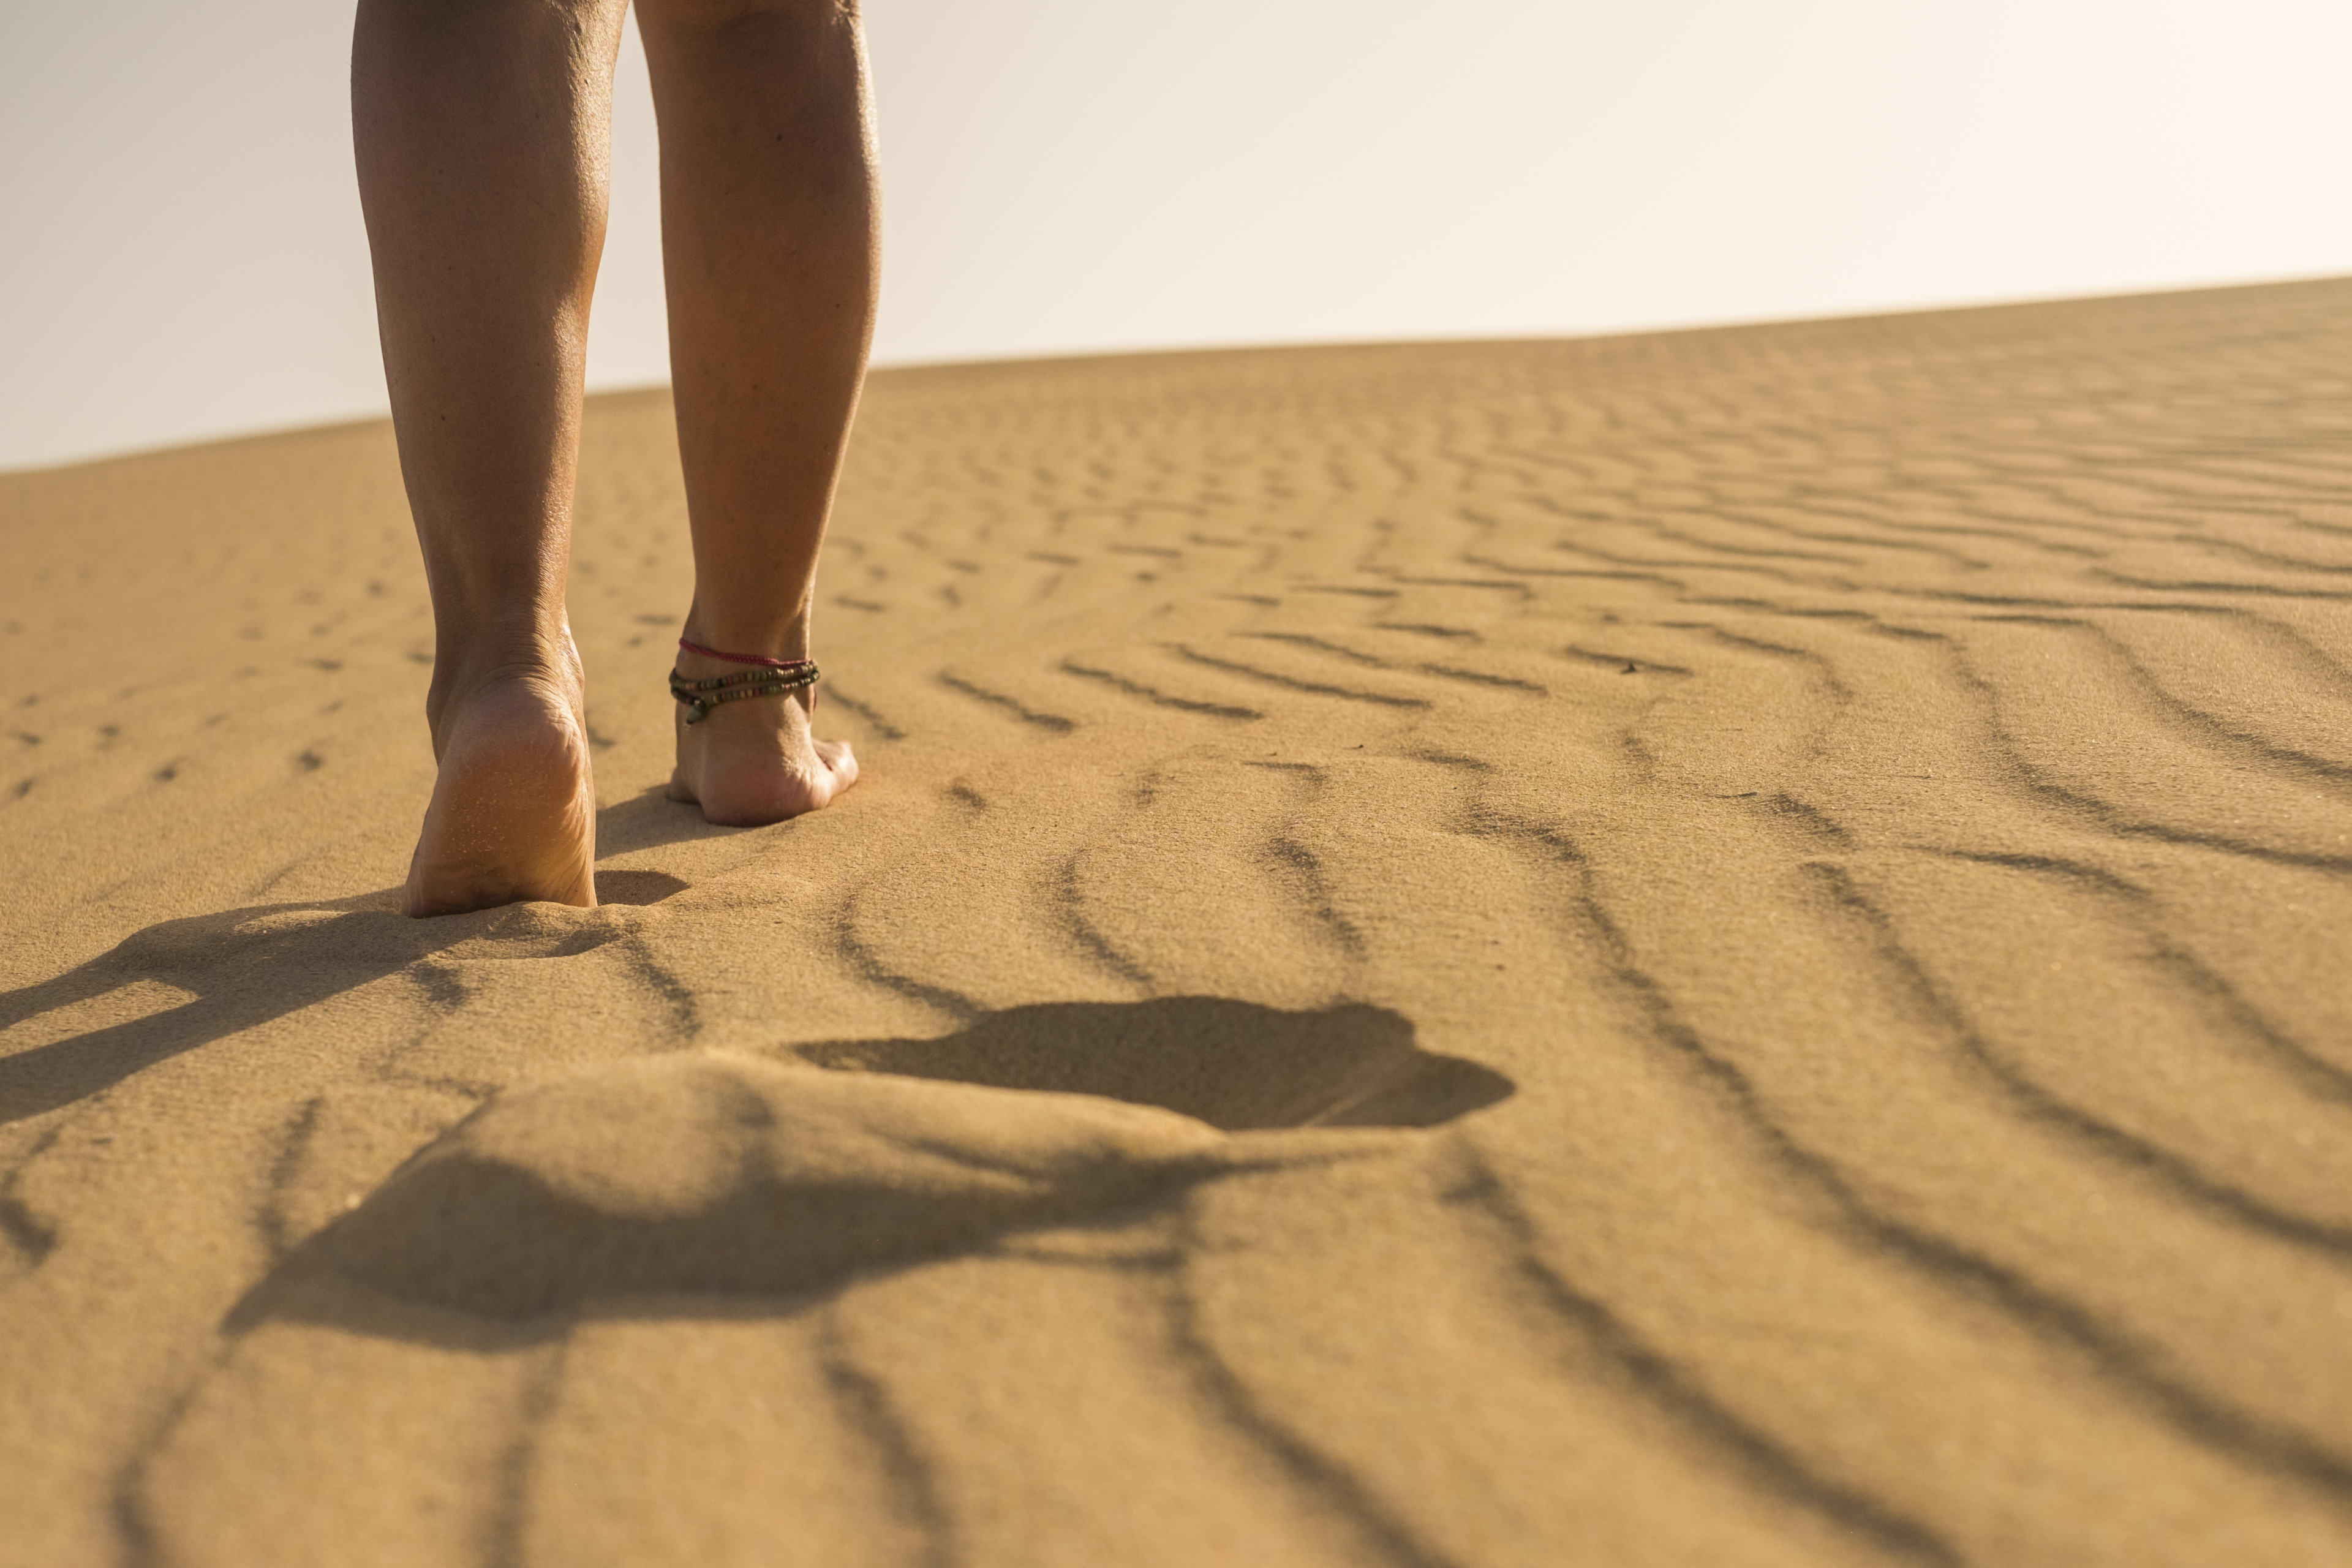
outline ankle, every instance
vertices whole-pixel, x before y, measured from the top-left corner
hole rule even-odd
[[[560,625],[552,634],[533,630],[493,631],[463,638],[443,638],[437,648],[425,703],[428,726],[438,740],[446,716],[455,708],[494,688],[517,684],[538,688],[568,706],[577,704],[584,690],[583,674],[567,626]]]

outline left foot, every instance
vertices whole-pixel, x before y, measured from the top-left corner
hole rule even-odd
[[[720,826],[758,826],[822,808],[857,780],[859,767],[847,742],[816,740],[811,730],[813,688],[775,696],[718,704],[698,722],[688,725],[682,704],[676,719],[677,764],[667,794],[673,800],[699,804],[706,820]],[[709,658],[680,649],[676,668],[691,679],[741,673],[747,667]]]
[[[404,890],[403,911],[413,916],[448,914],[529,900],[593,907],[594,800],[576,657],[566,647],[562,661],[541,668],[508,667],[470,681],[435,706],[432,721],[439,770]]]

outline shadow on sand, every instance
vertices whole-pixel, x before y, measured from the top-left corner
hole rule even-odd
[[[1230,1131],[1289,1127],[1427,1127],[1486,1106],[1513,1092],[1509,1079],[1472,1061],[1422,1050],[1410,1020],[1391,1010],[1360,1004],[1291,1012],[1214,996],[1182,996],[1125,1004],[1065,1003],[1021,1006],[983,1015],[955,1034],[931,1038],[835,1041],[793,1047],[802,1058],[829,1068],[875,1071],[1000,1088],[1093,1095],[1166,1109]]]
[[[1361,1003],[1294,1012],[1227,998],[1192,995],[1132,1003],[1048,1003],[983,1014],[948,1036],[785,1044],[758,1054],[667,1051],[509,1088],[413,1157],[361,1204],[287,1254],[235,1311],[232,1329],[289,1316],[456,1343],[602,1300],[799,1299],[831,1291],[858,1273],[983,1249],[1008,1234],[1045,1226],[1118,1225],[1202,1181],[1256,1170],[1389,1155],[1411,1142],[1404,1130],[1433,1126],[1503,1100],[1514,1086],[1484,1066],[1421,1049],[1404,1016]],[[160,922],[61,976],[0,995],[0,1029],[62,1014],[63,1038],[24,1036],[0,1064],[0,1123],[69,1106],[157,1063],[311,1006],[436,956],[554,957],[586,952],[623,935],[627,924],[530,904],[421,921],[402,917],[390,890],[330,902],[274,904]],[[612,904],[652,904],[687,887],[666,872],[601,872],[600,897]],[[641,836],[667,822],[669,802],[631,803]],[[173,989],[107,1000],[142,981]]]
[[[0,1031],[144,982],[158,982],[193,994],[182,1004],[0,1056],[0,1125],[68,1105],[166,1059],[310,1006],[514,922],[512,908],[414,921],[399,915],[397,889],[339,900],[261,905],[159,922],[59,976],[0,994]],[[692,805],[669,802],[656,788],[599,812],[599,847],[610,855],[741,830],[711,826]],[[615,905],[651,905],[687,889],[686,881],[657,870],[607,870],[596,873],[599,901]],[[582,932],[577,941],[591,947],[611,933]]]
[[[1360,1005],[1296,1013],[1211,996],[1126,1004],[1056,1004],[1006,1009],[939,1039],[828,1042],[759,1056],[687,1051],[641,1058],[508,1090],[414,1158],[364,1202],[295,1249],[231,1316],[232,1330],[282,1317],[333,1322],[358,1331],[468,1343],[603,1302],[655,1314],[698,1312],[729,1300],[770,1299],[781,1310],[827,1295],[858,1274],[981,1251],[1010,1235],[1047,1226],[1125,1225],[1205,1179],[1393,1154],[1411,1144],[1405,1133],[1493,1103],[1512,1092],[1509,1080],[1471,1062],[1421,1051],[1401,1015]]]

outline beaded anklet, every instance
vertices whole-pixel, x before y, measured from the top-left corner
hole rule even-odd
[[[734,654],[704,647],[680,637],[679,648],[724,661],[758,667],[734,674],[700,679],[689,679],[675,669],[669,674],[670,693],[687,709],[685,722],[691,725],[700,721],[717,705],[748,699],[777,696],[814,684],[819,679],[818,666],[812,660],[785,660],[761,656]]]

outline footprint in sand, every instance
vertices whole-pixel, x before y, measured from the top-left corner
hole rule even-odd
[[[687,889],[690,885],[683,879],[661,871],[632,869],[599,869],[593,876],[599,905],[645,906],[654,904]]]
[[[649,1293],[801,1294],[831,1286],[861,1270],[971,1251],[1009,1232],[1118,1214],[1219,1174],[1391,1152],[1397,1136],[1365,1131],[1231,1135],[1222,1128],[1423,1126],[1510,1093],[1508,1081],[1474,1064],[1417,1050],[1406,1020],[1370,1006],[1293,1014],[1210,997],[1123,1005],[1063,1005],[1005,1010],[941,1040],[846,1042],[802,1049],[846,1071],[735,1055],[680,1053],[616,1064],[507,1091],[418,1155],[366,1201],[309,1243],[280,1285],[320,1268],[401,1300],[496,1317],[526,1317],[602,1297]],[[269,1312],[265,1286],[243,1315]]]

